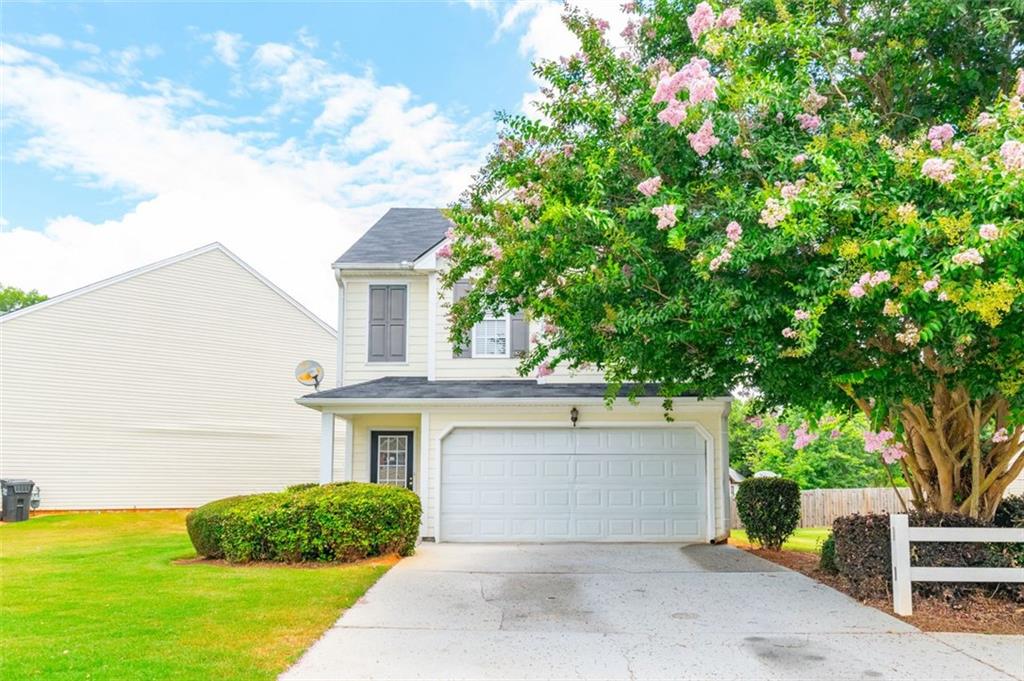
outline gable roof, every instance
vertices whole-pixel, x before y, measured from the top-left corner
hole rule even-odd
[[[317,316],[242,260],[219,242],[214,242],[204,246],[123,273],[47,299],[43,301],[0,316],[0,324],[47,307],[75,298],[79,296],[189,259],[213,251],[219,251],[236,263],[259,281],[316,323],[333,336],[337,335],[335,329]]]
[[[337,269],[367,267],[395,267],[408,266],[443,241],[446,232],[453,224],[436,208],[391,208],[354,244],[336,260],[333,266]]]

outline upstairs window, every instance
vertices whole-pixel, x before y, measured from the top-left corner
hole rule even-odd
[[[407,290],[406,285],[369,285],[369,294],[368,362],[406,362]]]
[[[473,327],[472,352],[472,357],[487,357],[508,358],[509,354],[510,319],[507,314],[500,317],[486,317]]]

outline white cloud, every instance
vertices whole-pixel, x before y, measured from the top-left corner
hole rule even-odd
[[[18,34],[10,38],[20,44],[29,47],[48,49],[62,49],[64,46],[63,38],[54,34],[49,33],[45,34]]]
[[[33,53],[6,45],[0,49],[0,77],[4,81],[7,124],[24,130],[28,140],[11,149],[15,161],[39,165],[138,198],[135,207],[120,217],[95,223],[72,214],[50,220],[41,231],[7,224],[0,233],[0,267],[6,283],[55,294],[212,241],[220,241],[333,324],[335,286],[328,265],[391,205],[442,205],[456,197],[479,166],[490,131],[489,117],[457,121],[404,86],[379,84],[371,74],[355,75],[336,72],[305,50],[274,42],[257,47],[245,77],[279,98],[275,111],[293,122],[291,106],[300,101],[322,107],[308,134],[280,139],[271,116],[219,116],[204,94],[163,80],[143,84],[142,94],[129,94],[116,85],[71,73]]]
[[[232,68],[236,68],[239,63],[241,51],[245,48],[245,44],[240,34],[221,31],[217,31],[203,37],[213,43],[213,52],[222,63]]]

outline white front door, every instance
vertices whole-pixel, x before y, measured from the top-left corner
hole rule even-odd
[[[479,429],[457,428],[442,443],[440,540],[457,542],[488,541],[560,542],[565,541],[703,541],[707,539],[707,486],[704,439],[692,428],[625,428]]]

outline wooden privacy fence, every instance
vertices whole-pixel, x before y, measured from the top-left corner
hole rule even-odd
[[[890,487],[876,488],[828,489],[805,490],[801,492],[801,512],[800,527],[813,527],[830,526],[836,518],[857,513],[903,513],[904,510],[894,489]],[[736,509],[735,499],[732,499],[732,527],[742,528]],[[910,489],[900,488],[900,493],[910,505]]]

